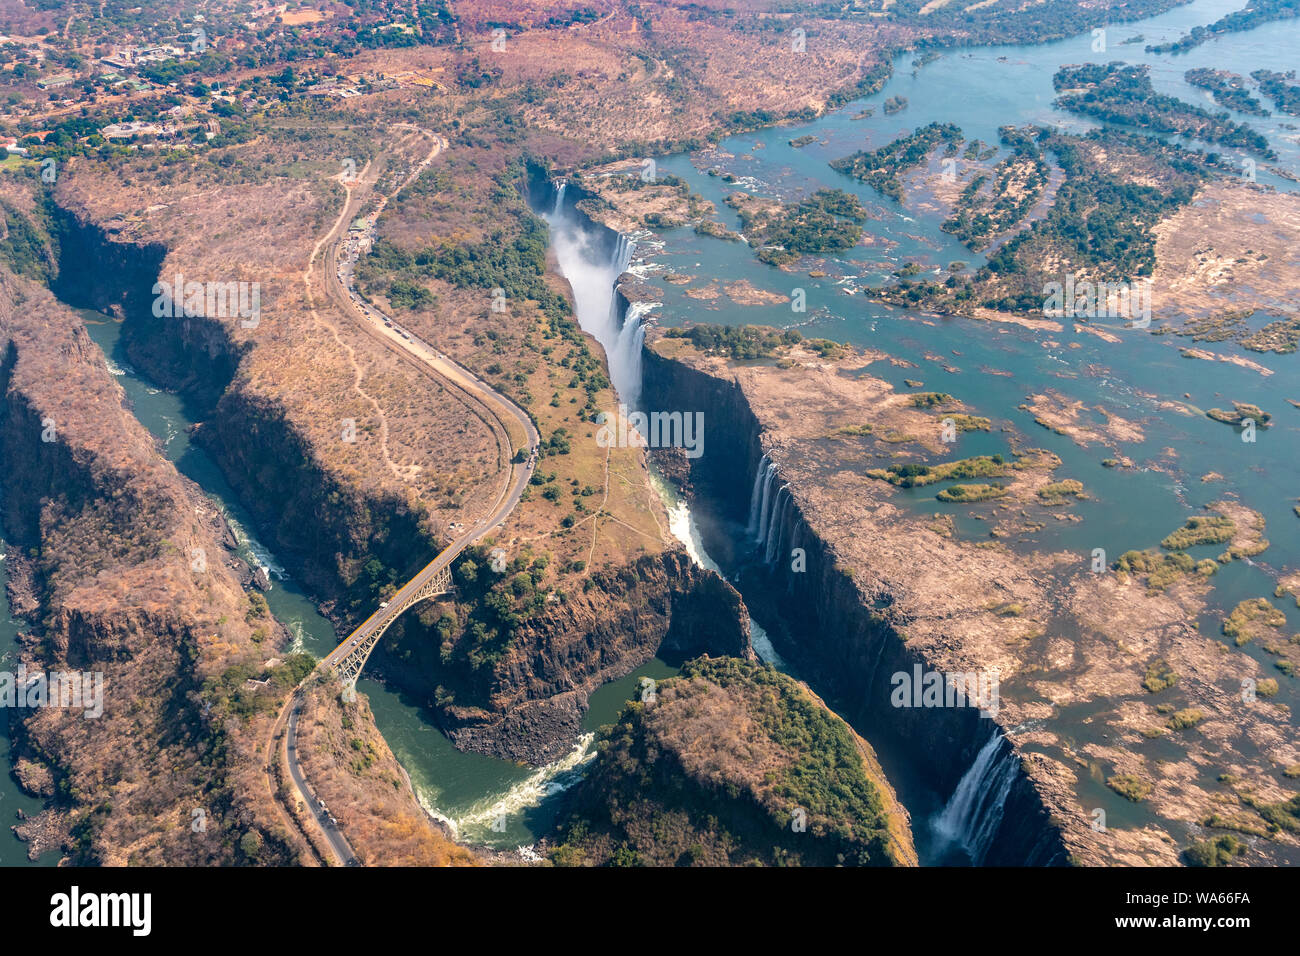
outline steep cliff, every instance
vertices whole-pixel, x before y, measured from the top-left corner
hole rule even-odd
[[[551,858],[561,865],[915,865],[917,861],[907,815],[882,772],[871,748],[802,684],[768,666],[738,659],[702,659],[687,663],[679,677],[664,682],[625,709],[617,722],[600,735],[596,765],[570,795]]]
[[[112,226],[99,225],[75,208],[49,203],[59,257],[59,272],[52,286],[66,302],[126,317],[123,333],[131,360],[154,380],[185,395],[205,423],[196,434],[215,459],[284,562],[318,594],[338,604],[341,616],[366,613],[375,596],[376,580],[362,576],[362,565],[374,559],[382,563],[381,582],[401,581],[433,557],[438,548],[429,526],[427,508],[390,489],[366,487],[325,460],[332,447],[307,431],[283,399],[258,387],[238,369],[258,343],[228,317],[154,315],[152,289],[159,278],[171,283],[170,269],[184,275],[188,256],[168,258],[168,248],[159,241],[125,241]]]
[[[435,554],[455,526],[471,525],[500,488],[495,438],[433,374],[376,344],[303,280],[302,261],[309,253],[307,222],[319,216],[325,200],[298,185],[258,187],[268,209],[230,194],[228,212],[237,221],[212,240],[195,241],[193,207],[177,199],[141,221],[111,217],[87,178],[62,185],[52,217],[61,233],[58,287],[73,301],[125,315],[124,334],[133,363],[196,403],[198,433],[279,558],[346,629],[359,621]],[[453,659],[453,675],[445,675],[438,607],[407,615],[391,630],[373,665],[385,678],[433,702],[457,747],[540,762],[571,747],[590,690],[635,668],[658,650],[747,654],[744,607],[732,588],[665,547],[662,513],[636,449],[597,449],[592,425],[559,400],[531,405],[549,447],[542,466],[548,482],[525,498],[495,541],[515,552],[536,542],[551,563],[536,585],[552,598],[528,610],[488,654],[476,647],[472,669]],[[446,315],[408,321],[488,380],[510,335],[564,336],[568,353],[536,368],[537,388],[598,399],[607,387],[598,358],[569,320],[550,314],[513,316],[508,330],[490,313],[491,340],[471,323],[463,341],[446,338]],[[263,313],[258,329],[247,329],[229,316],[154,316],[149,291],[155,278],[257,275],[261,268]],[[265,233],[271,207],[307,231],[291,247],[275,246],[275,267],[253,262],[238,236]],[[103,279],[77,284],[103,261],[119,262],[124,288]],[[451,616],[462,630],[483,616],[463,592]],[[357,424],[356,443],[340,441],[338,423],[352,416]],[[466,304],[456,316],[476,314]]]
[[[403,688],[425,698],[458,748],[540,765],[565,753],[579,734],[588,695],[604,683],[627,674],[656,655],[675,662],[704,653],[750,657],[747,613],[738,593],[716,574],[699,569],[680,549],[640,558],[623,568],[594,572],[580,589],[550,601],[515,627],[508,648],[495,663],[479,668],[455,667],[456,645],[468,639],[462,625],[471,607],[448,608],[455,616],[442,631],[412,623],[385,642],[376,662],[378,671]],[[444,612],[430,611],[425,620]]]
[[[235,716],[215,688],[232,674],[257,674],[285,636],[244,587],[250,573],[229,548],[231,537],[215,507],[158,455],[154,442],[122,405],[123,395],[77,316],[40,286],[0,269],[0,454],[6,466],[0,478],[6,534],[12,544],[14,605],[29,617],[31,631],[22,641],[21,663],[30,675],[77,675],[82,693],[79,707],[47,701],[16,710],[16,772],[26,788],[50,799],[47,810],[19,830],[49,840],[52,830],[75,863],[285,863],[296,859],[298,845],[276,818],[265,788],[257,789],[261,763],[251,725]]]
[[[931,656],[908,640],[909,615],[896,606],[894,593],[869,569],[851,570],[845,559],[845,540],[827,541],[804,513],[804,503],[815,494],[833,456],[809,450],[799,458],[806,470],[798,475],[775,468],[769,493],[781,498],[770,502],[766,538],[756,544],[747,531],[756,480],[794,406],[811,432],[829,434],[835,430],[829,416],[792,394],[764,393],[764,412],[778,417],[759,419],[752,395],[724,363],[668,354],[652,340],[644,352],[646,406],[707,412],[707,453],[688,463],[692,492],[712,519],[703,523],[709,550],[726,567],[742,569],[741,588],[763,619],[782,624],[771,634],[781,655],[814,687],[829,698],[846,719],[905,756],[930,789],[951,794],[996,727],[974,707],[908,708],[891,704],[893,674],[911,674],[918,663],[925,672],[947,662]],[[1040,864],[1064,860],[1060,839],[1035,787],[1018,767],[983,863],[994,864]],[[885,544],[891,535],[915,534],[859,515],[852,534]],[[834,498],[838,507],[854,510],[858,501],[841,493]],[[666,467],[681,469],[683,461],[669,454]],[[811,382],[809,387],[825,397],[824,383]],[[782,450],[795,457],[795,441],[787,441]]]

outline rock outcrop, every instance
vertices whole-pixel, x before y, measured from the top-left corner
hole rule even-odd
[[[618,721],[599,736],[596,764],[570,795],[551,858],[560,865],[917,865],[907,813],[898,802],[869,745],[802,684],[766,665],[744,660],[704,658],[687,663],[680,676],[663,682],[624,710]]]
[[[275,817],[260,771],[256,734],[216,699],[212,686],[242,667],[255,674],[284,635],[245,590],[249,569],[229,550],[230,535],[214,506],[158,454],[157,445],[123,406],[123,395],[79,318],[41,286],[0,270],[0,458],[5,533],[14,549],[35,557],[14,562],[15,605],[28,614],[30,631],[22,640],[19,662],[29,675],[44,674],[52,691],[44,705],[15,710],[15,753],[24,787],[50,799],[48,809],[20,827],[37,852],[59,842],[73,862],[109,864],[287,863],[297,858],[298,846]],[[82,693],[79,707],[53,699],[53,674],[76,676]]]
[[[606,682],[624,676],[657,655],[673,662],[704,654],[750,657],[748,616],[739,594],[716,574],[696,567],[682,550],[640,558],[624,568],[595,572],[585,588],[556,602],[517,629],[507,654],[450,702],[438,708],[443,727],[459,748],[539,765],[566,753],[580,733],[589,694]],[[437,662],[438,647],[429,640],[428,632],[416,627],[379,657],[378,668],[398,685],[436,704],[438,681],[450,682]]]
[[[844,542],[823,537],[817,522],[804,515],[804,503],[817,486],[801,487],[792,472],[782,470],[773,478],[772,495],[788,484],[779,504],[769,501],[768,539],[776,541],[774,571],[763,576],[752,571],[741,585],[770,618],[784,625],[773,637],[781,654],[853,724],[907,756],[913,770],[934,791],[950,795],[996,728],[974,708],[901,708],[890,705],[893,674],[934,669],[941,661],[909,645],[907,614],[900,614],[890,587],[867,568],[851,571],[844,558]],[[719,518],[705,537],[711,553],[727,568],[744,565],[756,544],[745,534],[757,471],[784,424],[799,416],[813,428],[831,432],[823,409],[812,410],[792,395],[784,411],[766,407],[761,421],[742,382],[727,372],[725,363],[666,357],[651,338],[645,352],[645,390],[648,407],[707,410],[707,453],[689,463],[693,492],[709,513]],[[1064,861],[1060,839],[1035,788],[1021,772],[1011,787],[986,864],[1038,864]],[[880,538],[893,532],[866,519],[855,525],[855,534]],[[800,459],[810,472],[822,472],[827,464],[818,456]],[[838,496],[837,507],[855,508],[864,502]],[[795,548],[800,550],[798,573],[788,572]],[[822,395],[823,386],[813,383],[809,386]]]

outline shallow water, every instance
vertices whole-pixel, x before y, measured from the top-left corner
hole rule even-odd
[[[1246,358],[1275,373],[1268,375],[1235,364],[1184,359],[1177,348],[1191,340],[1098,322],[1118,343],[1066,329],[1059,333],[911,313],[844,293],[884,283],[904,261],[920,261],[938,270],[956,259],[977,266],[984,260],[939,229],[941,218],[901,206],[829,167],[828,162],[862,148],[875,148],[928,122],[955,122],[971,138],[996,146],[998,126],[1038,123],[1082,131],[1096,124],[1053,109],[1051,77],[1062,64],[1119,61],[1151,64],[1155,88],[1217,112],[1219,108],[1181,78],[1185,70],[1203,65],[1247,74],[1260,67],[1285,72],[1294,67],[1300,20],[1216,38],[1181,56],[1155,55],[1118,41],[1140,34],[1155,44],[1242,7],[1241,0],[1202,0],[1150,20],[1109,28],[1107,51],[1094,54],[1090,35],[1046,45],[955,50],[916,70],[906,54],[883,90],[812,123],[733,136],[708,153],[656,158],[659,172],[679,175],[715,206],[724,225],[739,232],[741,220],[722,200],[738,188],[763,196],[796,198],[818,188],[838,187],[857,196],[871,213],[863,246],[816,264],[829,275],[813,279],[804,268],[789,272],[761,264],[746,245],[697,235],[688,228],[665,231],[637,244],[630,268],[662,292],[652,319],[665,326],[707,323],[798,326],[804,334],[875,349],[916,364],[914,369],[873,362],[864,370],[906,392],[904,379],[923,380],[925,389],[950,392],[993,420],[993,432],[961,434],[951,457],[1011,452],[1005,426],[1030,446],[1047,448],[1063,459],[1056,477],[1082,480],[1089,498],[1066,509],[1084,519],[1077,523],[1048,520],[1043,528],[1010,544],[1019,550],[1074,550],[1086,567],[1097,547],[1112,561],[1126,550],[1150,548],[1208,503],[1233,496],[1265,516],[1271,547],[1256,558],[1219,568],[1201,629],[1217,637],[1224,613],[1243,599],[1272,595],[1280,571],[1300,568],[1300,536],[1296,535],[1300,412],[1286,401],[1300,398],[1300,355],[1258,354],[1229,343],[1205,343],[1207,350]],[[1085,448],[1037,425],[1020,404],[1048,388],[1141,424],[1143,439],[1116,449],[1135,460],[1134,470],[1103,467],[1114,452],[1101,444]],[[917,512],[953,514],[960,536],[986,541],[993,504],[956,506],[935,501],[938,485],[899,494]],[[740,280],[785,297],[804,289],[808,312],[792,313],[790,304],[739,306],[723,294],[708,300],[686,296],[687,290]],[[1299,118],[1276,113],[1268,118],[1232,116],[1265,134],[1287,170],[1300,173],[1300,143]],[[1079,783],[1081,805],[1106,808],[1111,826],[1139,825],[1151,819],[1147,811],[1111,793],[1095,771]],[[1255,403],[1274,416],[1274,425],[1244,444],[1237,430],[1204,417],[1208,407],[1230,408],[1233,400]],[[1252,654],[1284,686],[1279,697],[1293,709],[1300,703],[1297,685],[1272,667],[1273,657],[1253,645],[1230,652]],[[1096,732],[1066,707],[1053,724],[1085,744]],[[1258,164],[1257,180],[1291,192],[1299,187]],[[1152,759],[1181,757],[1174,741],[1158,740],[1149,745]],[[1273,601],[1289,618],[1285,634],[1300,631],[1294,600]],[[910,102],[903,112],[886,117],[880,103],[899,94]],[[667,272],[694,277],[688,285],[658,281]],[[797,149],[788,142],[808,133],[816,137],[814,144]],[[1223,552],[1212,546],[1190,551],[1198,559]],[[711,168],[737,176],[735,184],[707,174]],[[929,817],[928,809],[913,805],[914,823]],[[870,119],[850,119],[866,106],[876,108]],[[1062,620],[1055,627],[1067,637],[1074,624]],[[1224,475],[1224,481],[1201,482],[1210,471]],[[1247,155],[1208,146],[1241,161]]]
[[[925,389],[950,392],[993,420],[993,432],[961,434],[953,457],[1012,451],[1001,426],[1013,427],[1027,445],[1049,449],[1064,460],[1056,476],[1081,479],[1090,498],[1071,507],[1082,523],[1052,521],[1018,547],[1077,550],[1083,560],[1099,547],[1112,559],[1127,550],[1152,547],[1205,504],[1234,495],[1266,517],[1272,546],[1250,565],[1233,564],[1217,574],[1216,603],[1230,608],[1241,596],[1271,595],[1278,569],[1300,566],[1300,537],[1294,533],[1300,413],[1286,399],[1300,399],[1300,356],[1251,353],[1231,343],[1206,343],[1211,352],[1240,355],[1276,373],[1267,376],[1235,364],[1183,359],[1178,348],[1191,340],[1094,322],[1122,340],[1116,345],[1082,332],[1043,333],[1022,327],[909,313],[843,293],[847,285],[877,285],[904,261],[979,263],[981,258],[939,230],[940,219],[902,207],[826,164],[857,149],[878,147],[908,130],[932,121],[958,123],[968,137],[995,143],[1001,125],[1035,122],[1082,128],[1088,125],[1052,108],[1051,76],[1062,63],[1120,61],[1152,64],[1157,88],[1198,104],[1205,97],[1181,79],[1184,69],[1207,65],[1246,73],[1258,68],[1293,69],[1300,20],[1215,39],[1182,56],[1156,55],[1117,41],[1140,33],[1148,44],[1175,37],[1243,5],[1237,0],[1202,0],[1150,20],[1110,28],[1108,50],[1093,54],[1090,35],[1036,47],[1000,47],[952,51],[915,71],[905,55],[882,91],[807,125],[755,132],[724,140],[715,153],[657,158],[659,171],[678,175],[715,204],[725,225],[739,230],[739,217],[721,201],[739,186],[705,174],[711,165],[749,179],[758,195],[801,195],[815,188],[837,187],[853,193],[881,217],[865,225],[872,244],[817,264],[831,274],[823,279],[765,266],[744,246],[677,228],[637,245],[632,267],[663,291],[654,319],[665,327],[700,322],[799,326],[804,334],[880,350],[916,364],[916,369],[875,362],[865,370],[905,391],[904,379],[923,380]],[[1099,444],[1086,448],[1036,425],[1019,404],[1048,388],[1140,423],[1145,439],[1118,447],[1136,462],[1136,472],[1101,465],[1113,453]],[[709,302],[685,295],[690,288],[742,279],[781,296],[805,289],[807,314],[792,313],[789,305],[738,306],[723,295]],[[1256,403],[1275,417],[1248,445],[1235,429],[1204,417],[1204,409],[1229,406],[1232,399]],[[954,513],[960,533],[983,539],[988,530],[970,516],[991,511],[991,506],[954,507],[934,501],[934,486],[902,493],[918,511]],[[1266,134],[1282,158],[1277,165],[1300,172],[1297,135],[1280,124],[1300,119],[1276,113],[1268,119],[1234,116]],[[896,94],[909,99],[907,110],[885,117],[879,103]],[[654,281],[667,270],[699,277],[688,285]],[[818,143],[796,150],[787,142],[807,133]],[[1290,190],[1298,186],[1260,171],[1259,179]],[[1300,627],[1293,601],[1283,604],[1294,630]],[[877,108],[870,120],[851,120],[865,105]],[[1214,470],[1226,480],[1204,484],[1199,478]]]

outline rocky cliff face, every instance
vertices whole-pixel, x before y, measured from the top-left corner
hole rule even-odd
[[[234,386],[223,395],[211,419],[199,433],[204,445],[213,451],[227,478],[276,546],[278,556],[304,580],[313,593],[339,606],[342,616],[367,615],[375,599],[370,581],[360,576],[366,562],[378,560],[392,580],[401,583],[434,557],[441,546],[430,534],[425,519],[427,510],[394,495],[361,488],[343,480],[317,459],[310,445],[275,404],[252,392]]]
[[[683,551],[675,550],[639,559],[623,568],[592,573],[588,585],[519,627],[508,654],[487,673],[475,679],[470,695],[478,704],[451,703],[437,708],[444,728],[459,748],[539,765],[564,754],[579,735],[589,693],[606,682],[624,676],[656,655],[675,662],[704,653],[749,657],[748,616],[739,594],[716,574],[697,568]],[[377,652],[377,669],[394,683],[433,702],[441,672],[429,632],[417,626],[408,627],[402,637]]]
[[[908,647],[888,592],[865,593],[839,562],[835,546],[821,539],[802,513],[798,496],[790,495],[772,520],[782,563],[788,563],[793,549],[802,548],[806,571],[769,577],[751,574],[742,589],[760,610],[782,622],[782,632],[774,635],[780,653],[855,726],[869,729],[874,739],[888,739],[919,770],[927,783],[941,793],[951,793],[995,728],[973,708],[918,709],[890,707],[891,674],[910,673],[916,663],[929,670],[932,662]],[[707,453],[690,463],[691,487],[706,511],[721,517],[729,529],[747,524],[757,470],[764,452],[764,428],[736,380],[710,374],[647,348],[644,355],[646,407],[707,410]],[[1010,865],[1062,862],[1064,854],[1047,811],[1029,779],[1017,773],[986,863]],[[732,531],[704,522],[707,546],[724,567],[738,564],[748,543]],[[779,489],[789,478],[779,475],[772,486]]]
[[[917,865],[907,812],[900,806],[869,745],[800,683],[768,666],[746,661],[707,658],[688,662],[679,677],[659,684],[651,698],[629,704],[613,727],[600,735],[596,765],[570,795],[552,859],[562,865],[897,865]]]
[[[128,242],[72,205],[57,214],[63,232],[60,288],[75,302],[125,315],[124,335],[132,360],[152,377],[194,400],[206,419],[197,432],[281,559],[338,618],[358,620],[371,610],[383,585],[399,584],[438,552],[424,504],[387,491],[381,482],[360,480],[321,459],[319,437],[305,433],[298,416],[249,370],[261,345],[238,340],[231,322],[202,317],[157,319],[149,307],[158,273],[171,271],[177,255],[154,243]],[[471,704],[442,708],[446,730],[459,748],[539,763],[565,752],[576,738],[589,691],[625,674],[658,652],[748,654],[747,619],[737,593],[717,576],[694,568],[683,553],[647,555],[613,570],[593,571],[584,590],[548,607],[521,628],[510,654],[487,674],[476,675]],[[429,626],[408,615],[391,633],[393,641],[375,656],[375,665],[390,681],[434,700],[437,642]],[[94,275],[101,261],[119,261],[124,288],[100,279],[79,285],[79,276]],[[431,418],[464,419],[437,404],[426,411]],[[439,393],[424,393],[421,402],[439,401]],[[576,577],[563,585],[570,590],[585,579]],[[276,315],[276,327],[292,320]]]
[[[116,242],[111,230],[86,220],[73,211],[54,206],[59,227],[60,271],[54,288],[66,301],[125,317],[123,333],[130,358],[155,381],[192,399],[205,422],[197,433],[288,568],[305,581],[314,593],[333,602],[342,600],[344,613],[350,612],[349,601],[369,602],[368,582],[357,583],[362,563],[376,558],[400,580],[431,559],[438,549],[423,521],[424,512],[387,493],[363,490],[335,473],[319,459],[312,442],[292,420],[286,409],[236,374],[249,345],[234,341],[230,322],[201,316],[188,317],[154,316],[151,289],[162,273],[166,250],[161,244]]]
[[[59,845],[78,863],[198,864],[293,861],[298,851],[252,783],[261,771],[254,738],[208,695],[208,684],[239,666],[255,668],[283,635],[259,614],[243,588],[249,571],[228,549],[229,535],[212,505],[159,456],[153,441],[122,406],[122,394],[77,316],[54,300],[45,288],[0,271],[0,452],[7,466],[0,478],[6,534],[14,548],[10,582],[15,607],[28,616],[32,631],[22,640],[21,661],[30,674],[74,674],[81,680],[81,706],[32,706],[16,711],[16,774],[28,789],[51,799],[49,808],[20,831]]]

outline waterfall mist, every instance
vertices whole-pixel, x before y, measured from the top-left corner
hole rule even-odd
[[[995,731],[979,752],[971,766],[963,776],[945,808],[931,823],[936,837],[950,845],[960,845],[969,855],[973,864],[978,866],[983,863],[1002,820],[1006,799],[1016,778],[1017,760],[1014,750],[1000,731]]]
[[[573,289],[577,319],[581,328],[594,336],[605,350],[612,382],[620,400],[631,408],[638,407],[641,381],[641,350],[644,338],[643,320],[652,304],[636,303],[629,307],[625,318],[620,315],[616,286],[619,276],[629,267],[635,243],[620,233],[613,244],[608,241],[609,232],[593,226],[565,202],[566,184],[558,184],[553,208],[543,216],[550,228],[551,240],[561,272]]]

